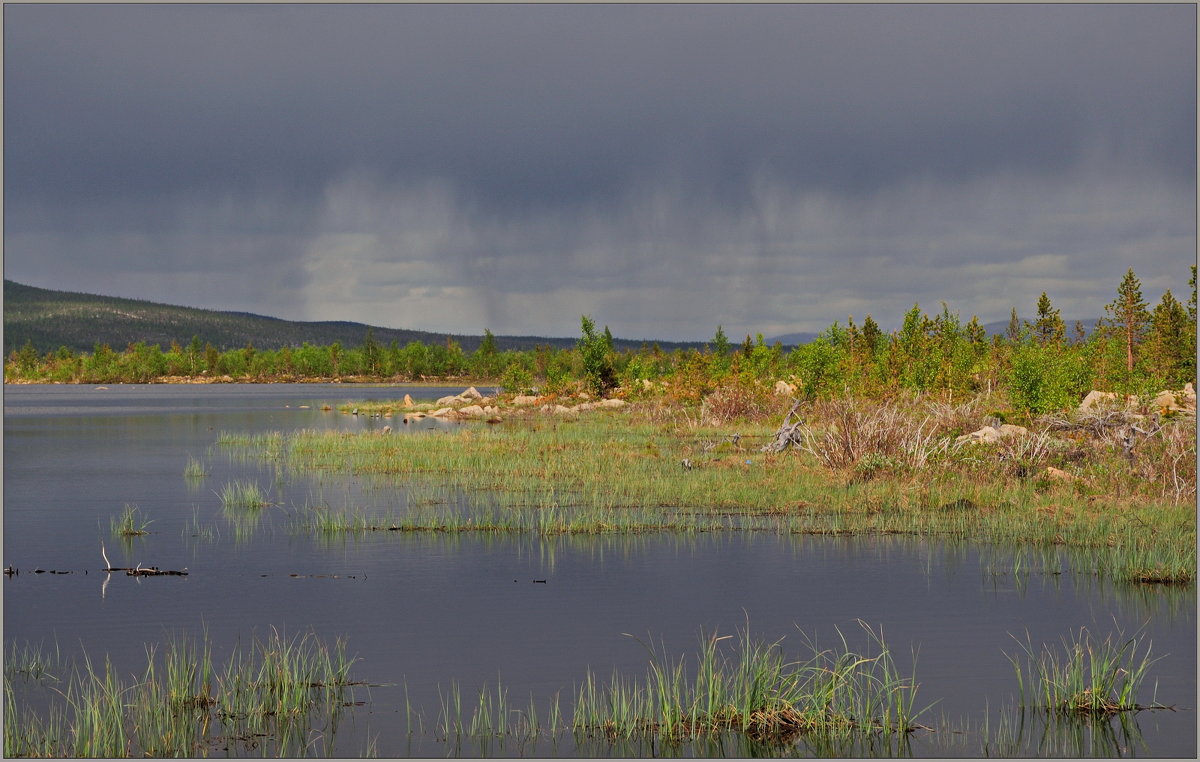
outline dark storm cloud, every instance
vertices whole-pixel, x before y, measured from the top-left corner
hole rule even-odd
[[[1064,297],[1088,306],[1132,263],[1165,284],[1194,251],[1195,107],[1195,10],[1194,6],[540,5],[201,5],[8,5],[5,9],[6,266],[11,277],[93,281],[97,269],[166,300],[172,293],[155,272],[189,271],[195,289],[245,266],[269,282],[273,271],[290,282],[255,309],[294,318],[339,318],[453,330],[574,331],[563,319],[589,309],[613,311],[632,334],[704,338],[719,322],[767,330],[822,326],[848,312],[886,314],[946,297],[966,311],[1006,310],[1027,293],[982,294],[970,267],[1006,266],[1012,277],[991,276],[1002,293],[1036,280],[1038,262],[1088,266],[1090,286],[1076,297],[1064,275]],[[245,285],[189,299],[232,308],[257,292]],[[1145,243],[1137,263],[1125,261],[1131,241]]]

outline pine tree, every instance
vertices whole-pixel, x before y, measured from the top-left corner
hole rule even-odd
[[[1032,328],[1035,339],[1040,345],[1058,345],[1062,343],[1065,337],[1065,325],[1060,315],[1060,310],[1054,309],[1046,292],[1042,292],[1037,305],[1037,319]]]
[[[1007,328],[1006,334],[1009,341],[1015,342],[1020,338],[1021,332],[1021,324],[1015,306],[1011,311],[1010,319]]]
[[[868,312],[861,330],[862,340],[867,350],[868,356],[874,356],[877,350],[882,332],[879,326]]]
[[[725,357],[730,353],[731,345],[721,325],[718,325],[717,329],[711,344],[711,349],[713,353],[719,357]]]
[[[1125,349],[1127,373],[1132,373],[1135,363],[1135,348],[1142,344],[1149,318],[1141,291],[1141,283],[1130,267],[1118,288],[1117,298],[1105,307],[1107,316],[1106,323],[1110,335],[1122,342]]]
[[[1193,359],[1190,355],[1190,343],[1187,339],[1189,328],[1188,314],[1183,306],[1176,300],[1168,288],[1150,316],[1150,343],[1154,367],[1158,375],[1169,383],[1181,382],[1190,377]]]

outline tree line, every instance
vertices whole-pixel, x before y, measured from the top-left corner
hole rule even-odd
[[[843,325],[836,321],[811,342],[786,351],[780,344],[766,345],[761,335],[732,343],[720,325],[704,349],[678,349],[668,352],[653,344],[617,351],[607,326],[601,332],[589,315],[581,318],[581,335],[573,348],[542,345],[530,350],[500,350],[490,329],[470,353],[451,337],[442,342],[377,343],[370,328],[358,346],[308,344],[271,349],[243,348],[221,351],[196,336],[185,346],[130,343],[120,351],[98,343],[89,354],[64,347],[41,355],[30,343],[10,353],[5,362],[6,380],[76,383],[148,383],[175,376],[228,378],[256,382],[340,379],[404,382],[464,379],[495,383],[512,392],[558,393],[581,387],[602,394],[623,386],[631,395],[665,388],[680,399],[696,401],[720,387],[733,384],[763,393],[777,380],[791,380],[798,395],[814,400],[842,394],[885,395],[899,390],[960,393],[1004,392],[1015,409],[1039,414],[1072,406],[1093,387],[1135,395],[1179,388],[1196,377],[1196,266],[1191,267],[1189,302],[1181,304],[1168,289],[1151,310],[1132,268],[1123,278],[1099,325],[1089,334],[1081,324],[1068,327],[1046,292],[1038,300],[1036,318],[1022,321],[1013,309],[1006,333],[989,337],[975,316],[965,324],[945,304],[932,316],[915,304],[903,317],[900,329],[886,334],[869,313],[859,325],[851,315]]]

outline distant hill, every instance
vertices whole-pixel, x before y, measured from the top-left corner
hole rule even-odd
[[[429,344],[455,339],[468,353],[478,347],[483,335],[462,335],[389,328],[345,321],[294,322],[245,312],[218,311],[168,305],[141,300],[50,290],[24,285],[5,279],[4,284],[3,322],[5,355],[29,342],[41,353],[65,346],[75,351],[92,351],[95,344],[107,344],[117,352],[138,341],[169,348],[172,341],[186,347],[194,335],[223,351],[251,344],[260,349],[277,349],[285,346],[324,345],[340,342],[347,347],[361,345],[370,327],[375,341],[387,347],[394,339],[401,347],[413,340]],[[531,349],[537,346],[575,347],[577,338],[529,336],[495,336],[498,349]],[[613,339],[617,349],[638,349],[645,343],[656,343],[665,351],[686,348],[702,348],[704,343]]]

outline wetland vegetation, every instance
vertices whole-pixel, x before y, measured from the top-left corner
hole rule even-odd
[[[1168,295],[1150,312],[1130,272],[1099,331],[1070,338],[1045,294],[1035,323],[1013,322],[1007,335],[992,337],[945,309],[931,318],[914,305],[899,331],[884,335],[873,320],[832,326],[815,341],[788,351],[752,338],[733,346],[720,328],[705,351],[624,350],[585,316],[577,347],[502,351],[485,341],[469,355],[454,346],[305,346],[272,350],[130,346],[124,353],[12,352],[5,379],[91,383],[193,379],[394,381],[435,377],[490,381],[487,421],[461,414],[472,402],[339,397],[303,401],[303,426],[236,427],[249,416],[237,408],[217,427],[195,415],[184,419],[198,434],[161,470],[187,497],[166,490],[108,507],[108,533],[159,557],[176,534],[193,556],[187,588],[151,587],[181,580],[129,580],[133,593],[105,575],[98,600],[137,617],[145,602],[195,595],[207,578],[229,608],[228,584],[246,592],[246,611],[339,618],[359,600],[358,635],[367,636],[383,613],[398,630],[463,593],[418,568],[433,563],[442,575],[470,561],[455,555],[455,544],[500,546],[486,575],[522,554],[605,555],[606,543],[741,537],[841,543],[913,539],[979,549],[984,586],[1022,593],[1032,577],[1114,589],[1145,603],[1135,617],[1169,603],[1194,619],[1196,506],[1195,331],[1194,295],[1185,307]],[[822,647],[803,635],[799,652],[750,635],[748,623],[735,636],[702,633],[697,651],[686,657],[647,636],[643,672],[597,666],[594,652],[576,672],[557,672],[526,696],[492,672],[487,680],[447,673],[437,677],[437,701],[391,700],[409,741],[432,735],[449,754],[702,755],[933,755],[1124,754],[1142,744],[1137,720],[1182,697],[1157,695],[1149,638],[1075,628],[1057,644],[1026,634],[1002,655],[1013,702],[956,735],[960,718],[933,717],[938,695],[919,694],[915,654],[892,651],[877,620]],[[5,756],[401,755],[394,741],[379,749],[370,731],[349,733],[351,746],[333,744],[368,691],[342,639],[329,647],[312,635],[290,638],[274,633],[218,660],[208,636],[147,644],[142,664],[117,666],[106,653],[70,660],[15,641],[5,642]],[[395,678],[416,641],[389,637],[373,653]],[[306,585],[297,614],[275,579]],[[282,525],[290,536],[281,551],[263,529]],[[547,595],[553,627],[573,616]],[[211,522],[223,519],[232,532],[232,551]],[[536,601],[505,590],[509,609]],[[459,633],[417,630],[427,643]],[[486,578],[480,596],[499,597],[496,580]],[[1094,389],[1113,397],[1080,406]],[[293,570],[297,557],[324,567]],[[422,584],[435,590],[419,608]],[[656,582],[630,576],[626,587]]]

